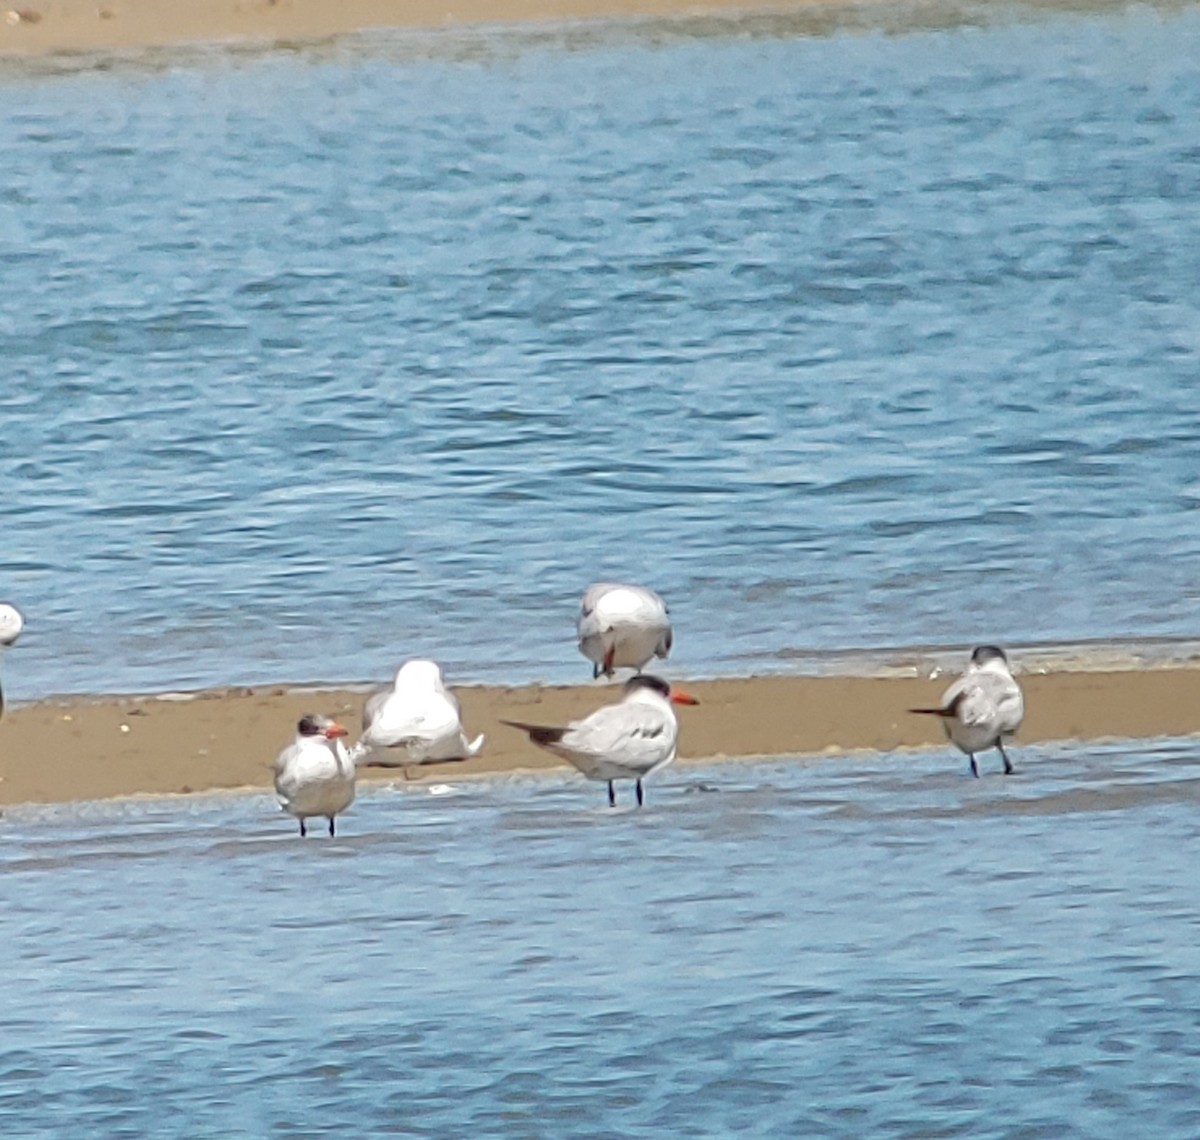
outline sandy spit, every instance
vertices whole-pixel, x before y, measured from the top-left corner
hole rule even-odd
[[[10,7],[0,6],[0,55],[36,55],[57,52],[91,52],[192,43],[292,43],[381,27],[428,28],[609,18],[699,15],[734,10],[759,9],[781,12],[825,6],[828,0],[782,0],[767,4],[744,0],[403,0],[196,0],[22,0]]]
[[[174,694],[46,700],[10,708],[0,723],[0,803],[59,802],[147,794],[186,793],[271,785],[270,765],[304,711],[318,711],[340,718],[355,736],[365,695],[361,688],[295,689],[280,686]],[[905,711],[937,700],[948,682],[910,677],[773,677],[681,682],[702,704],[681,710],[681,761],[862,751],[896,752],[896,763],[904,763],[903,749],[945,745],[938,722]],[[1072,739],[1136,738],[1200,734],[1200,668],[1176,667],[1121,671],[1034,674],[1021,677],[1027,697],[1027,719],[1012,753],[1019,764],[1021,744]],[[501,717],[551,724],[563,723],[617,697],[615,685],[585,685],[570,687],[459,687],[468,732],[489,735],[483,755],[469,762],[407,770],[416,779],[552,768],[559,763],[530,745],[524,735],[499,723]],[[947,747],[947,765],[966,763]],[[395,779],[400,773],[384,770],[380,778]]]

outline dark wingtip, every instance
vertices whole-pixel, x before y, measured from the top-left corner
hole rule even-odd
[[[560,727],[544,726],[508,720],[501,718],[501,723],[520,730],[526,732],[533,743],[545,745],[558,742],[563,736],[566,730]]]

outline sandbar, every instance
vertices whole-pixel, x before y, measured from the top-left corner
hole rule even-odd
[[[365,686],[299,687],[280,685],[151,695],[50,698],[10,708],[0,723],[0,804],[65,802],[147,794],[184,794],[270,786],[272,761],[305,711],[325,712],[357,728]],[[187,0],[21,0],[11,7],[0,6],[0,56],[88,53],[186,43],[291,43],[382,27],[425,28],[747,11],[785,12],[838,7],[820,0],[785,0],[767,5],[739,0],[406,0]],[[755,756],[806,756],[867,750],[893,754],[900,765],[909,749],[946,746],[948,766],[966,764],[947,744],[936,721],[907,714],[908,707],[937,701],[947,678],[879,676],[763,676],[684,683],[703,703],[682,711],[681,762]],[[1200,668],[1189,664],[1158,668],[1054,671],[1023,676],[1029,712],[1013,754],[1020,766],[1020,744],[1200,734]],[[458,689],[469,731],[489,735],[484,755],[467,763],[406,769],[413,780],[548,769],[562,766],[500,721],[501,717],[560,724],[616,697],[616,689],[603,685],[551,686],[467,686]],[[386,770],[380,779],[405,778]]]
[[[0,722],[0,804],[61,802],[152,794],[178,794],[270,787],[273,757],[290,741],[297,719],[308,710],[336,716],[355,736],[368,686],[294,687],[272,686],[150,695],[54,698],[11,707]],[[939,722],[906,711],[938,700],[949,679],[920,676],[764,676],[678,682],[702,702],[681,710],[680,763],[764,756],[852,755],[863,750],[893,754],[898,765],[913,748],[945,747],[947,767],[967,768],[963,757],[946,744]],[[1022,744],[1200,734],[1200,667],[1178,666],[1101,671],[1070,670],[1022,675],[1028,715],[1011,753],[1020,768]],[[561,768],[561,762],[532,746],[523,734],[500,723],[502,718],[559,725],[619,696],[618,686],[599,683],[574,686],[459,686],[467,731],[489,736],[483,755],[467,762],[367,771],[367,778],[424,780]]]

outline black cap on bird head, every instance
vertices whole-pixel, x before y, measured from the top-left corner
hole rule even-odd
[[[983,645],[975,648],[971,655],[970,661],[976,665],[983,665],[989,661],[998,660],[1007,665],[1008,659],[1003,649],[992,645]]]
[[[683,705],[696,705],[701,703],[689,694],[673,688],[664,680],[656,676],[648,674],[637,674],[629,679],[624,686],[624,691],[627,695],[640,689],[647,689],[657,693],[670,702]]]
[[[315,736],[324,734],[326,723],[325,718],[317,714],[304,714],[298,723],[297,728],[298,734],[304,736]]]
[[[624,692],[629,693],[641,688],[649,689],[658,693],[665,698],[669,698],[671,693],[670,685],[663,679],[650,674],[637,674],[624,683]]]

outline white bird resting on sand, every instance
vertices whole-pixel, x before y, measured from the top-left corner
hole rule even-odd
[[[625,682],[623,699],[618,703],[601,707],[585,718],[562,727],[543,726],[508,720],[502,722],[527,732],[533,743],[568,761],[588,779],[608,783],[608,805],[615,806],[614,780],[635,779],[638,806],[644,803],[643,780],[672,762],[676,755],[679,725],[671,703],[694,705],[699,703],[694,697],[671,688],[667,682],[648,674],[638,674]]]
[[[282,808],[298,819],[301,837],[307,835],[306,818],[316,816],[327,817],[329,834],[335,835],[335,818],[355,800],[356,766],[341,738],[347,736],[347,730],[337,722],[321,715],[306,714],[299,721],[294,742],[281,751],[275,762],[275,786]]]
[[[370,696],[364,706],[362,735],[351,751],[353,758],[373,767],[398,767],[468,759],[478,754],[487,740],[483,734],[469,741],[462,727],[460,702],[445,685],[441,668],[431,660],[415,659],[407,662],[398,670],[393,685]]]
[[[16,607],[8,603],[0,603],[0,651],[6,649],[14,644],[19,637],[24,627],[24,619]],[[4,706],[3,690],[0,686],[0,716],[3,716]]]
[[[578,622],[578,641],[580,652],[594,664],[593,677],[612,676],[616,668],[628,667],[640,672],[652,657],[667,658],[672,646],[673,634],[667,606],[661,597],[651,589],[641,586],[600,582],[589,586],[583,594]]]
[[[974,649],[966,672],[947,689],[939,707],[910,709],[914,713],[940,717],[948,737],[969,758],[972,775],[979,777],[976,754],[993,747],[1001,753],[1005,774],[1012,774],[1014,770],[1003,744],[1016,733],[1023,721],[1024,705],[1022,690],[1011,674],[1006,654],[998,647],[985,645]]]

